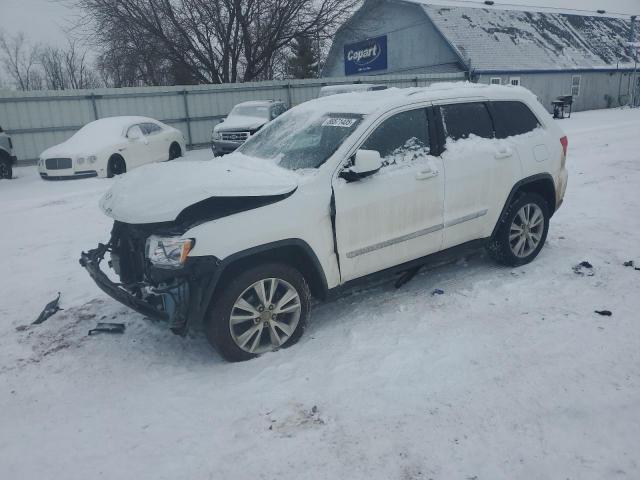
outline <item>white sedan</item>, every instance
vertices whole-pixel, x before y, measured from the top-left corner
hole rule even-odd
[[[44,179],[53,179],[77,177],[111,177],[148,163],[171,160],[182,156],[186,149],[183,135],[179,130],[151,118],[132,116],[105,117],[89,123],[76,132],[69,140],[45,150],[40,156],[38,166],[40,176]]]

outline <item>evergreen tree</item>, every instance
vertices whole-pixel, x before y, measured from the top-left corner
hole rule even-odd
[[[293,54],[287,60],[289,76],[297,79],[316,78],[318,71],[318,55],[317,50],[314,46],[312,39],[306,36],[299,36],[293,41],[291,49]]]

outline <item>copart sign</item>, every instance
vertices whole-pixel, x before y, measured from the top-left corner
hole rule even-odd
[[[381,36],[356,43],[345,45],[344,49],[345,63],[345,74],[348,75],[358,74],[372,71],[387,70],[387,36]]]

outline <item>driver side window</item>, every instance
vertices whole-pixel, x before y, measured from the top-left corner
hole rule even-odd
[[[375,150],[379,152],[383,160],[383,168],[390,165],[397,165],[409,163],[418,158],[429,154],[429,139],[427,113],[426,107],[414,110],[399,113],[385,120],[369,137],[360,148],[366,150]]]

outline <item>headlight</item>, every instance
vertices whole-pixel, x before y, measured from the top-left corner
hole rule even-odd
[[[77,164],[80,165],[84,164],[85,163],[85,159],[84,157],[81,157],[77,158]]]
[[[146,248],[147,257],[151,263],[160,268],[180,268],[186,261],[187,257],[195,242],[193,239],[182,239],[178,237],[166,237],[152,236],[147,239]]]
[[[212,134],[212,138],[214,141],[218,141],[222,138],[220,133],[215,131]]]
[[[97,160],[97,156],[93,155],[87,157],[87,161],[90,163],[95,163]]]

